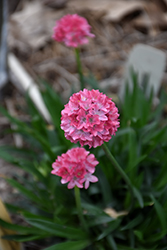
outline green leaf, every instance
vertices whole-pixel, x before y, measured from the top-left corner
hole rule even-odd
[[[148,154],[145,154],[141,156],[136,158],[137,159],[133,159],[133,164],[131,160],[131,164],[132,163],[128,170],[129,171],[130,171],[134,168],[145,159],[146,159],[147,155]]]
[[[101,89],[100,88],[98,82],[93,75],[93,74],[90,73],[88,77],[84,77],[84,81],[90,85],[93,89],[97,89],[101,92],[105,92]]]
[[[66,140],[65,136],[64,138],[64,133],[62,129],[60,128],[61,116],[61,112],[64,108],[64,107],[59,96],[57,94],[46,82],[42,81],[42,83],[45,87],[45,91],[42,92],[42,96],[44,101],[51,116],[53,122],[55,126],[57,131],[58,131],[58,135],[60,139],[60,143],[61,142],[68,147],[69,147],[72,145],[70,141]]]
[[[133,128],[129,127],[125,127],[127,128],[119,128],[119,129],[116,134],[116,137],[121,137],[125,135],[127,135],[133,133]]]
[[[118,245],[117,248],[118,246],[118,250],[153,250],[157,249],[155,245],[155,247],[147,248],[149,247],[145,248],[144,247],[134,248],[122,245]]]
[[[154,121],[150,123],[145,125],[145,126],[142,127],[140,131],[139,130],[142,139],[145,139],[143,138],[147,137],[147,135],[152,133],[157,127],[158,123],[158,121]]]
[[[26,210],[19,206],[16,206],[12,204],[6,203],[5,204],[5,205],[8,211],[9,209],[9,212],[14,213],[18,213],[22,211],[26,211]]]
[[[37,140],[41,145],[43,148],[43,149],[48,155],[51,159],[52,160],[56,159],[55,158],[55,155],[51,148],[50,144],[46,141],[46,137],[45,139],[40,133],[36,133],[38,132],[32,129],[30,129],[28,130],[29,136],[31,136]],[[17,130],[16,131],[17,133]]]
[[[134,230],[134,233],[140,241],[143,241],[143,233],[142,232],[138,230]]]
[[[12,116],[1,106],[0,107],[0,112],[9,119],[10,122],[16,125],[25,129],[25,127],[27,127],[25,123],[19,120]]]
[[[138,201],[141,208],[145,207],[144,206],[144,203],[143,198],[141,194],[137,188],[133,187],[133,190],[136,197]]]
[[[140,250],[142,249],[138,249],[125,246],[118,245],[117,248],[119,250]],[[142,250],[144,250],[143,248]]]
[[[30,213],[32,212],[28,211],[25,209],[19,206],[12,205],[7,203],[5,203],[6,208],[11,212],[13,213],[17,213],[22,215],[25,219],[35,219],[33,218],[37,219],[41,219],[51,221],[50,216],[49,214],[49,218],[44,216],[39,213],[39,212],[38,210],[38,214]]]
[[[135,228],[136,226],[140,224],[143,220],[143,217],[140,213],[137,217],[132,220],[125,226],[121,228],[121,231]]]
[[[9,148],[9,151],[7,146],[4,147],[0,147],[0,158],[4,159],[6,161],[11,163],[31,174],[40,180],[44,183],[46,182],[45,178],[44,177],[35,167],[32,161],[31,162],[27,160],[23,159],[20,159],[16,156],[12,156],[12,153]]]
[[[70,239],[82,239],[87,237],[87,234],[81,230],[80,229],[66,226],[54,223],[45,220],[39,219],[27,219],[28,223],[53,235]]]
[[[117,247],[116,242],[115,242],[113,237],[111,236],[113,235],[109,235],[106,237],[109,244],[112,250],[117,250]]]
[[[163,239],[163,237],[165,237],[167,233],[167,229],[163,230],[163,231],[159,233],[153,234],[145,240],[145,241],[149,243],[153,243]]]
[[[105,208],[106,207],[111,203],[112,199],[112,194],[110,190],[111,188],[110,189],[110,184],[108,180],[101,169],[99,167],[96,171],[96,173],[98,176],[98,178],[100,186],[100,190],[103,198],[104,204]],[[105,191],[108,190],[107,192]]]
[[[147,145],[147,149],[146,149],[145,153],[148,154],[153,151],[153,149],[157,147],[157,146],[161,141],[165,139],[166,141],[166,137],[165,134],[167,129],[166,125],[165,127],[158,129],[157,129],[153,132],[148,134],[148,135],[144,137],[142,143]]]
[[[4,146],[0,146],[0,153],[2,149],[5,152],[9,152],[7,153],[12,154],[13,157],[19,156],[19,158],[24,159],[29,158],[30,160],[32,159],[36,159],[36,152],[34,152],[34,149],[23,148],[19,148],[15,146],[9,145],[2,145]]]
[[[66,250],[64,249],[73,250],[81,250],[86,249],[84,248],[90,245],[90,242],[86,240],[82,241],[84,240],[81,241],[69,241],[62,243],[56,244],[50,247],[43,249],[46,250]]]
[[[102,209],[97,206],[92,205],[87,203],[82,202],[82,206],[86,211],[85,215],[89,215],[87,216],[92,215],[96,216],[103,215],[109,217]]]
[[[112,232],[117,229],[120,224],[122,220],[121,219],[117,219],[113,221],[109,223],[108,222],[107,228],[102,230],[103,232],[95,239],[98,241],[104,238],[110,234]]]
[[[36,119],[40,122],[37,123],[41,125],[37,128],[42,129],[40,128],[44,129],[43,132],[46,133],[46,124],[43,117],[42,116],[39,111],[34,104],[31,98],[30,97],[28,92],[26,92],[26,101],[28,106],[28,110],[33,120],[34,118]]]
[[[19,183],[13,179],[6,179],[8,183],[17,189],[23,194],[28,197],[28,198],[36,203],[38,203],[42,205],[43,205],[43,201],[42,201],[31,191],[27,189]]]
[[[86,203],[82,203],[82,207],[86,210],[85,216],[91,216],[91,220],[88,223],[88,224],[90,227],[101,224],[110,222],[116,220],[114,219],[108,215],[101,209],[96,206],[91,205]]]
[[[160,221],[162,228],[162,230],[166,230],[167,226],[167,222],[166,221],[167,217],[165,212],[163,208],[159,202],[157,201],[153,195],[151,195],[151,198],[154,203],[154,206]]]
[[[129,159],[128,164],[126,168],[126,171],[127,173],[133,169],[135,164],[133,163],[136,161],[137,157],[137,143],[136,134],[135,130],[131,130],[131,134],[130,132],[128,137],[129,153]]]
[[[39,130],[35,130],[31,128],[26,124],[11,116],[6,110],[1,107],[0,106],[0,110],[13,124],[17,125],[17,129],[13,130],[13,132],[18,133],[22,133],[27,135],[31,137],[36,139],[41,145],[43,149],[48,155],[51,159],[52,160],[56,159],[55,158],[55,155],[51,149],[51,148],[49,144],[46,139],[46,138],[42,137],[44,136],[37,131]]]
[[[44,239],[44,238],[48,237],[48,234],[38,235],[33,235],[29,234],[27,235],[6,235],[2,237],[3,239],[15,241],[20,242],[24,242],[36,240],[40,239]]]
[[[4,228],[12,230],[18,232],[22,234],[34,234],[36,235],[43,234],[43,231],[41,230],[37,230],[37,228],[31,227],[26,227],[14,224],[9,223],[1,219],[0,220],[0,225]]]
[[[108,216],[97,216],[97,217],[92,219],[90,220],[92,221],[88,222],[88,226],[90,227],[101,224],[108,223],[114,220],[112,217]]]
[[[156,189],[160,189],[166,186],[167,180],[167,175],[166,166],[167,164],[166,153],[164,158],[166,159],[162,159],[160,160],[164,163],[163,164],[160,170],[161,170],[159,174],[154,182],[154,187],[155,185]]]

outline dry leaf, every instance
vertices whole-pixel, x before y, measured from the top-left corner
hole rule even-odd
[[[143,10],[143,3],[135,1],[136,2],[132,1],[120,1],[102,0],[104,1],[98,0],[87,0],[83,1],[74,0],[70,1],[69,0],[68,7],[69,7],[77,11],[84,12],[88,11],[92,13],[96,17],[102,17],[104,14],[104,19],[108,21],[116,22],[120,22],[124,17],[134,12]]]
[[[156,24],[155,20],[154,22],[152,21],[147,13],[143,13],[143,15],[137,18],[133,21],[133,26],[137,29],[143,32],[144,33],[150,33],[148,34],[152,33],[151,31],[153,30]]]
[[[97,19],[97,18],[101,18],[104,14],[105,15],[108,9],[109,8],[110,8],[111,1],[109,0],[102,0],[104,1],[98,0],[79,0],[71,0],[70,2],[69,0],[67,7],[77,12],[84,13],[88,13],[86,12],[92,13],[93,17]]]
[[[25,44],[29,46],[33,49],[40,49],[40,48],[45,46],[48,41],[52,39],[51,38],[56,19],[59,19],[62,15],[62,11],[54,11],[41,4],[40,1],[35,1],[31,2],[27,2],[24,7],[22,11],[17,12],[12,15],[11,16],[11,20],[10,25],[14,27],[10,29],[15,31],[16,32],[11,34],[15,37],[17,32],[17,40],[21,41]]]
[[[67,2],[67,0],[44,0],[43,3],[45,5],[55,9],[60,9],[65,7]]]
[[[144,13],[143,15],[139,17],[135,20],[134,20],[133,24],[136,29],[138,29],[144,33],[149,33],[147,34],[153,35],[155,36],[159,31],[160,30],[167,30],[167,16],[166,12],[165,14],[163,13],[156,18],[157,19],[152,19],[148,14]]]
[[[20,243],[19,243],[12,241],[8,241],[4,239],[1,238],[2,236],[6,235],[15,234],[15,232],[11,230],[7,229],[5,229],[0,226],[0,248],[2,250],[21,250],[21,246]],[[12,223],[9,215],[3,203],[0,198],[0,218],[7,222]]]
[[[112,3],[111,2],[110,0],[102,0],[104,1],[98,0],[84,0],[86,1],[80,0],[71,0],[70,2],[69,0],[67,7],[72,8],[78,11],[87,11],[85,10],[94,11],[100,11],[98,10],[104,11],[104,10],[106,11],[108,6]]]
[[[104,209],[104,212],[110,216],[111,217],[115,219],[119,218],[118,217],[127,215],[129,213],[126,211],[122,211],[118,212],[112,208],[108,208]]]
[[[167,0],[162,0],[165,5],[167,6]]]
[[[118,1],[111,3],[110,8],[110,9],[107,10],[107,13],[104,18],[105,20],[115,22],[119,22],[124,18],[130,14],[132,14],[138,11],[143,11],[143,3],[135,1],[136,2],[132,1]]]

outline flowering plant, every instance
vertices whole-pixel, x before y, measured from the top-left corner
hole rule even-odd
[[[75,185],[80,188],[83,188],[83,185],[84,181],[86,190],[89,186],[89,182],[97,182],[98,178],[97,177],[92,175],[95,171],[95,167],[98,163],[93,154],[87,155],[90,153],[83,148],[75,148],[68,150],[66,154],[62,154],[61,158],[58,155],[58,159],[52,164],[53,169],[51,173],[62,177],[61,182],[63,184],[69,182],[68,187],[70,189],[74,187]]]
[[[60,126],[61,112],[64,108],[59,98],[48,85],[45,85],[44,99],[54,123],[54,128],[49,128],[28,97],[27,101],[31,112],[32,122],[28,124],[18,120],[10,115],[1,106],[0,111],[9,118],[11,122],[18,126],[14,132],[19,133],[24,136],[28,148],[20,149],[8,146],[0,146],[0,157],[6,160],[27,172],[29,176],[21,177],[17,176],[13,179],[7,178],[6,180],[23,195],[21,205],[15,204],[5,204],[10,212],[19,214],[29,226],[24,226],[8,223],[0,219],[0,225],[18,232],[18,234],[6,236],[6,239],[28,242],[37,239],[43,239],[42,244],[43,249],[51,250],[55,248],[59,250],[67,247],[71,249],[86,250],[90,249],[94,250],[99,248],[105,250],[115,249],[122,250],[143,249],[141,250],[166,249],[166,193],[167,131],[165,126],[161,127],[165,121],[161,115],[162,109],[167,100],[164,91],[159,106],[152,112],[152,99],[147,99],[142,91],[134,83],[134,92],[126,91],[123,102],[119,104],[119,111],[121,119],[120,128],[108,143],[103,143],[101,147],[91,148],[91,154],[84,148],[72,148],[70,141],[65,139]],[[82,176],[88,171],[91,175],[94,171],[99,181],[90,184],[88,190],[82,189],[80,195],[79,188],[75,185],[74,189],[67,189],[71,179],[62,171],[63,166],[68,169],[71,163],[73,171],[77,163],[81,164],[78,168],[83,170],[74,174]],[[116,165],[122,162],[123,170],[128,176],[132,185],[133,201],[130,191],[126,177]],[[59,175],[66,182],[68,178],[68,184],[60,184]],[[86,179],[82,178],[78,185],[86,184]],[[111,151],[115,157],[116,162],[110,156]],[[74,205],[76,199],[77,211]],[[134,75],[134,82],[138,82]],[[57,108],[53,113],[53,106]],[[79,215],[79,221],[75,215]],[[58,174],[57,176],[51,172]]]
[[[86,44],[88,43],[88,41],[87,37],[94,37],[95,35],[91,33],[90,32],[91,27],[88,23],[86,19],[76,14],[71,15],[69,14],[57,21],[55,26],[54,29],[53,39],[59,42],[64,42],[66,46],[77,48],[79,45]]]
[[[69,140],[74,143],[80,142],[81,146],[88,145],[90,148],[93,147],[101,146],[104,141],[109,141],[112,135],[114,135],[117,130],[119,126],[118,115],[119,117],[118,110],[113,102],[106,95],[99,92],[99,90],[90,90],[84,89],[84,90],[74,94],[71,96],[68,104],[66,104],[64,110],[62,110],[61,124],[61,128],[65,131],[65,137]]]
[[[137,74],[132,73],[132,79],[134,84],[132,92],[127,87],[123,98],[118,104],[118,110],[112,100],[98,90],[90,90],[84,89],[72,95],[64,108],[62,101],[49,85],[44,84],[45,90],[42,95],[53,122],[52,126],[47,125],[28,96],[27,99],[31,120],[26,123],[10,115],[4,108],[0,107],[0,111],[16,126],[12,133],[20,133],[25,141],[25,147],[20,149],[8,146],[0,146],[0,157],[26,171],[27,175],[13,178],[5,177],[10,184],[22,194],[20,204],[9,204],[5,204],[9,211],[18,215],[24,220],[23,225],[12,224],[0,219],[0,226],[18,232],[18,235],[5,235],[6,239],[29,243],[36,240],[40,240],[42,249],[49,250],[60,250],[65,249],[74,250],[108,250],[112,249],[117,250],[167,250],[167,204],[166,200],[167,194],[166,182],[167,178],[166,164],[167,160],[167,133],[164,107],[167,99],[164,90],[160,98],[160,104],[154,108],[152,95],[148,98],[138,86]],[[81,70],[81,65],[77,55],[78,69]],[[80,81],[84,75],[80,71]],[[82,147],[75,146],[79,141]],[[87,144],[90,148],[90,152],[87,151]],[[120,113],[120,125],[118,118]]]
[[[80,58],[79,50],[79,46],[88,43],[88,41],[87,37],[95,37],[95,35],[91,33],[90,32],[91,27],[88,23],[86,19],[76,14],[71,15],[69,14],[57,21],[55,26],[54,29],[54,33],[52,37],[55,40],[59,42],[64,42],[66,46],[75,48],[75,52],[78,70],[79,75],[80,77],[81,89],[83,89],[85,85],[84,80],[81,63]]]

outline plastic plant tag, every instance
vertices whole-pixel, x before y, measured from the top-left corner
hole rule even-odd
[[[129,89],[132,90],[133,83],[132,82],[132,69],[138,76],[138,83],[141,88],[145,88],[146,87],[146,95],[149,96],[152,88],[153,88],[153,95],[156,97],[160,88],[164,70],[165,70],[166,62],[166,58],[165,53],[148,45],[138,44],[132,49],[125,67],[125,71],[123,83],[121,85],[119,92],[119,97],[122,99],[124,95],[125,88],[126,82],[129,86]],[[147,75],[149,81],[144,81],[144,79]],[[143,83],[146,83],[148,86],[143,86]]]

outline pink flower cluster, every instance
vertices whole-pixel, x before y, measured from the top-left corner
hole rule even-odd
[[[94,154],[89,154],[89,151],[87,151],[83,148],[72,148],[65,153],[60,156],[59,155],[57,159],[52,165],[53,169],[51,173],[62,177],[61,182],[63,184],[69,182],[68,187],[70,189],[72,189],[75,185],[79,187],[79,188],[83,188],[83,184],[85,181],[85,188],[86,190],[89,186],[89,182],[97,182],[98,180],[97,176],[92,175],[95,171],[95,166],[99,163],[95,158]]]
[[[75,14],[72,15],[68,14],[56,22],[56,26],[54,28],[54,33],[52,37],[55,40],[59,42],[64,42],[66,46],[73,47],[77,47],[80,45],[89,43],[87,37],[94,37],[95,35],[91,33],[90,32],[91,27],[88,23],[86,19]]]
[[[90,90],[84,89],[84,90],[74,94],[70,98],[68,104],[66,104],[64,110],[60,113],[62,114],[61,121],[61,127],[65,132],[65,137],[69,140],[74,143],[80,142],[81,146],[85,145],[89,145],[89,148],[94,147],[94,148],[103,144],[104,141],[109,141],[116,131],[119,126],[119,122],[118,117],[119,117],[118,110],[114,103],[111,99],[104,94],[99,92],[99,90]]]

